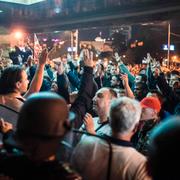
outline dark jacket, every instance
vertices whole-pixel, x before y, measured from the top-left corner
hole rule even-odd
[[[163,106],[164,109],[172,114],[174,113],[175,108],[178,104],[180,102],[180,98],[179,97],[172,89],[168,84],[166,81],[166,80],[163,74],[161,74],[161,75],[157,77],[157,84],[161,92],[166,99],[166,101]]]
[[[80,88],[78,94],[78,96],[74,103],[73,103],[71,107],[71,111],[73,111],[76,115],[76,119],[74,125],[75,128],[80,128],[83,122],[83,120],[85,113],[91,111],[92,107],[92,100],[97,90],[97,86],[94,84],[93,75],[93,68],[84,66],[84,72],[82,76]]]
[[[83,122],[84,115],[88,112],[92,110],[92,100],[97,90],[97,86],[94,81],[93,78],[93,68],[84,66],[84,72],[81,78],[79,90],[77,99],[75,101],[71,106],[71,108],[70,110],[75,113],[76,117],[76,118],[73,125],[74,128],[80,128]],[[69,100],[69,94],[67,80],[67,76],[64,74],[60,75],[59,74],[57,80],[59,92],[61,92],[61,95],[67,100]]]
[[[60,179],[63,180],[70,180],[81,179],[79,175],[73,171],[69,165],[64,163],[61,163],[57,161],[38,162],[34,162],[30,160],[25,156],[22,154],[18,154],[16,151],[16,154],[10,154],[0,153],[0,173],[7,177],[7,176],[16,180],[26,180],[24,179],[33,180],[37,179],[50,180]]]

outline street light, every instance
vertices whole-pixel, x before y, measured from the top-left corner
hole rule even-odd
[[[175,61],[176,61],[178,57],[175,55],[176,56],[172,56],[172,60]]]
[[[19,31],[15,31],[17,32],[14,32],[14,37],[18,40],[22,39],[24,35],[23,36],[23,32]]]

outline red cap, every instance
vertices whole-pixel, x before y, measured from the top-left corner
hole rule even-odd
[[[161,109],[161,104],[158,98],[152,97],[146,97],[142,99],[140,103],[143,108],[150,108],[156,110],[158,113]]]

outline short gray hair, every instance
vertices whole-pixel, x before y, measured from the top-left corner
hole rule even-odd
[[[111,102],[110,113],[110,123],[112,130],[112,132],[124,134],[128,133],[134,129],[135,125],[139,122],[141,114],[142,109],[139,102],[133,99],[131,99],[127,97],[121,97],[117,99],[116,99]]]

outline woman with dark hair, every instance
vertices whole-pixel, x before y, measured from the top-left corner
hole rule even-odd
[[[31,94],[40,90],[42,84],[44,71],[44,67],[46,62],[47,56],[47,51],[43,50],[41,55],[39,59],[39,63],[34,76],[33,81],[32,79],[30,86],[26,71],[21,67],[19,66],[12,66],[7,68],[3,71],[1,76],[0,79],[0,104],[1,104],[19,112],[20,109],[23,103],[27,97]],[[28,90],[28,86],[29,84],[29,88]]]

